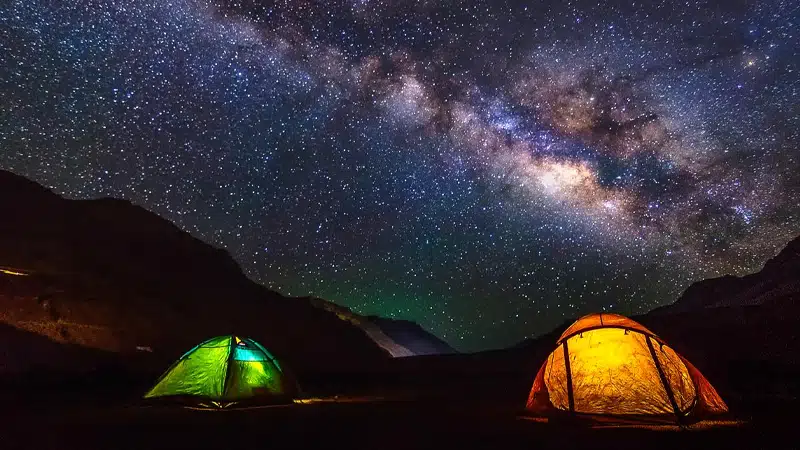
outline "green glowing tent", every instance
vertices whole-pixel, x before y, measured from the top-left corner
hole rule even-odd
[[[210,339],[198,345],[186,353],[163,374],[152,389],[145,395],[145,399],[171,399],[198,404],[202,406],[223,408],[240,403],[289,403],[297,394],[297,384],[279,363],[263,346],[251,339],[229,335]]]

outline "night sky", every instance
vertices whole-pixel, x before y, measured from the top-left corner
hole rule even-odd
[[[229,250],[250,277],[288,295],[315,295],[367,313],[414,320],[463,351],[510,345],[584,313],[608,310],[632,315],[672,301],[692,282],[713,276],[753,272],[800,231],[800,129],[799,4],[795,1],[616,1],[503,1],[309,0],[208,2],[189,0],[52,1],[10,0],[0,4],[0,167],[27,176],[71,198],[121,197],[154,211],[200,238]]]

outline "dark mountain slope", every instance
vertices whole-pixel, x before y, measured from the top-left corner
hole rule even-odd
[[[742,277],[728,276],[700,281],[691,285],[675,303],[654,310],[649,314],[671,314],[688,311],[696,311],[707,308],[734,306],[760,305],[769,303],[782,304],[796,302],[800,295],[800,237],[789,243],[778,255],[767,261],[761,271]]]
[[[0,273],[0,322],[47,337],[57,342],[122,353],[147,347],[160,357],[170,360],[208,336],[229,333],[247,334],[260,341],[299,370],[314,369],[330,370],[381,362],[389,356],[360,329],[303,299],[286,298],[247,279],[229,255],[185,233],[169,222],[125,201],[110,199],[83,201],[66,200],[35,183],[8,172],[0,171],[0,211],[4,212],[0,227]],[[13,275],[20,271],[28,276]]]
[[[420,325],[412,321],[389,319],[377,316],[368,316],[367,319],[378,327],[388,336],[397,343],[405,347],[414,355],[430,355],[449,354],[458,353],[449,344],[423,329]]]
[[[434,335],[425,330],[417,324],[409,321],[383,318],[376,316],[362,316],[353,312],[347,308],[322,299],[310,298],[311,303],[318,307],[334,313],[338,317],[359,327],[377,343],[394,357],[402,357],[426,355],[446,354],[457,353],[449,345]]]

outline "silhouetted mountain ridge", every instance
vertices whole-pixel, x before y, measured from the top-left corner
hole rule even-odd
[[[414,321],[405,320],[391,319],[372,315],[366,317],[369,321],[377,325],[382,331],[399,344],[407,348],[415,355],[428,355],[449,354],[458,353],[448,343],[427,331]]]
[[[0,224],[0,267],[8,271],[0,274],[0,321],[23,332],[34,333],[62,344],[115,353],[135,353],[142,348],[167,361],[176,357],[195,344],[211,336],[232,333],[248,335],[260,341],[298,370],[328,370],[380,363],[388,357],[387,351],[373,341],[362,328],[303,298],[287,298],[248,279],[231,255],[186,233],[172,223],[128,201],[108,198],[93,200],[68,200],[21,176],[0,170],[0,210],[6,212]],[[32,366],[37,352],[28,352]],[[34,342],[21,335],[20,342]],[[14,367],[25,366],[19,360]]]
[[[729,276],[704,280],[693,284],[687,288],[678,300],[672,304],[654,309],[650,314],[674,313],[729,306],[761,305],[767,303],[778,303],[793,302],[800,297],[800,236],[790,242],[774,257],[768,260],[760,271],[743,277]]]
[[[372,315],[364,316],[354,313],[348,308],[323,299],[315,298],[309,298],[312,304],[335,314],[341,319],[351,322],[362,329],[377,343],[394,357],[400,357],[458,353],[452,347],[431,333],[412,321],[384,318]]]

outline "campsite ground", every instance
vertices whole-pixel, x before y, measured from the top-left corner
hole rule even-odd
[[[369,396],[382,390],[386,400],[314,403],[231,411],[199,411],[180,408],[146,407],[136,404],[131,383],[72,390],[44,391],[25,396],[20,393],[9,397],[1,428],[2,448],[150,449],[155,448],[223,449],[242,448],[367,448],[371,449],[416,448],[607,448],[619,449],[692,448],[797,448],[800,444],[795,429],[799,416],[791,403],[776,403],[739,407],[739,416],[748,420],[740,426],[709,427],[697,430],[667,431],[633,428],[587,429],[538,423],[516,418],[522,401],[519,390],[523,381],[517,377],[479,380],[466,376],[445,381],[433,378],[423,385],[401,387],[399,382],[387,383],[385,390],[373,384]]]
[[[605,429],[568,429],[516,419],[513,411],[491,405],[457,402],[446,403],[414,402],[378,402],[368,403],[298,405],[224,412],[126,407],[96,408],[75,404],[44,410],[15,411],[3,434],[3,448],[151,449],[155,448],[224,449],[239,448],[432,448],[612,448],[616,449],[669,448],[796,448],[798,444],[793,422],[773,422],[681,432],[623,428]]]

